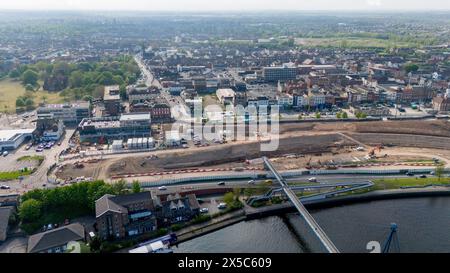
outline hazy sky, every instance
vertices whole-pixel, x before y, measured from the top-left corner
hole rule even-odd
[[[450,10],[450,0],[0,0],[0,9],[50,10],[131,10],[144,11],[146,10],[185,11],[226,10],[232,11],[247,10]]]

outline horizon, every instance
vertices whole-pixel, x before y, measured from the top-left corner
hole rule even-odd
[[[224,1],[204,0],[156,0],[148,1],[130,0],[126,1],[116,0],[27,0],[17,0],[0,3],[0,11],[24,11],[28,12],[33,11],[39,12],[46,11],[116,11],[139,12],[252,12],[365,12],[421,12],[438,11],[445,12],[450,11],[450,2],[438,0],[430,0],[426,1],[418,0],[399,0],[388,2],[385,0],[318,0],[314,1],[284,0],[247,0],[243,1],[235,0]]]

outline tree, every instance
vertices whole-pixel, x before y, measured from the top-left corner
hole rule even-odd
[[[17,69],[13,69],[15,70],[10,71],[9,76],[11,78],[18,78],[20,77],[20,73]]]
[[[316,112],[315,116],[318,120],[319,119],[321,118],[321,114],[318,112]]]
[[[33,86],[35,86],[37,83],[38,77],[38,73],[30,69],[27,69],[22,75],[22,80],[25,85],[29,84]]]
[[[228,205],[232,204],[234,200],[235,197],[234,196],[233,192],[229,192],[225,194],[223,198],[223,201]]]
[[[83,84],[83,73],[80,71],[76,71],[72,72],[69,78],[69,82],[71,87],[74,88],[81,87]]]
[[[343,112],[342,114],[342,118],[345,119],[349,118],[348,117],[348,116],[347,112]]]
[[[440,181],[442,176],[443,176],[444,168],[442,165],[438,165],[440,166],[436,166],[435,170],[435,174],[438,178],[439,182]]]
[[[25,103],[22,97],[18,97],[16,100],[16,107],[24,107],[25,105]]]
[[[21,204],[19,208],[19,215],[20,219],[24,222],[31,222],[35,221],[40,218],[41,214],[42,204],[40,201],[33,199],[28,199]]]
[[[342,113],[340,112],[339,111],[336,115],[337,120],[338,119],[341,119],[342,117]]]
[[[90,249],[92,252],[96,252],[100,251],[100,250],[102,243],[101,239],[97,236],[96,236],[91,240],[90,245]]]
[[[133,193],[137,193],[141,192],[141,186],[139,182],[140,181],[133,181],[132,184],[132,191]]]
[[[419,69],[419,66],[417,64],[411,63],[407,63],[409,64],[404,65],[404,67],[403,67],[406,73],[415,72]]]
[[[118,195],[125,194],[127,191],[127,186],[125,180],[121,179],[112,185],[113,192]]]

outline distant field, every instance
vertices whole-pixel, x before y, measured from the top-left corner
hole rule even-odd
[[[19,81],[15,81],[10,79],[5,79],[0,81],[0,112],[14,113],[16,109],[15,104],[17,97],[24,95],[26,92],[24,88]],[[47,103],[59,103],[63,102],[63,98],[57,93],[51,93],[46,91],[40,90],[34,93],[34,101],[36,105],[44,101],[44,96]]]
[[[297,45],[316,47],[324,46],[323,47],[329,46],[334,47],[340,47],[344,45],[344,43],[346,47],[368,47],[385,48],[393,45],[391,41],[382,39],[370,38],[299,38],[294,40]],[[395,42],[395,47],[408,47],[409,43]]]

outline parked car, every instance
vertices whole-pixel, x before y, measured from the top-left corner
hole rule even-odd
[[[167,187],[165,186],[164,186],[157,187],[159,188],[157,189],[162,191],[167,190]]]
[[[254,180],[249,180],[247,183],[252,185],[256,183],[255,182]]]
[[[208,213],[209,211],[209,209],[207,208],[201,208],[200,211],[200,213]]]
[[[427,178],[427,176],[425,175],[421,175],[418,177],[423,178]]]
[[[7,151],[5,151],[2,153],[3,157],[5,157],[10,153]]]
[[[2,185],[1,184],[0,189],[10,189],[10,186],[6,185]]]
[[[406,175],[409,176],[414,176],[414,174],[410,172],[407,172]]]
[[[307,180],[310,182],[317,182],[317,178],[313,177],[312,177]]]
[[[226,209],[227,208],[227,204],[225,203],[221,203],[216,207],[219,209]]]
[[[225,182],[223,181],[221,181],[216,184],[220,186],[221,186],[225,185]]]

